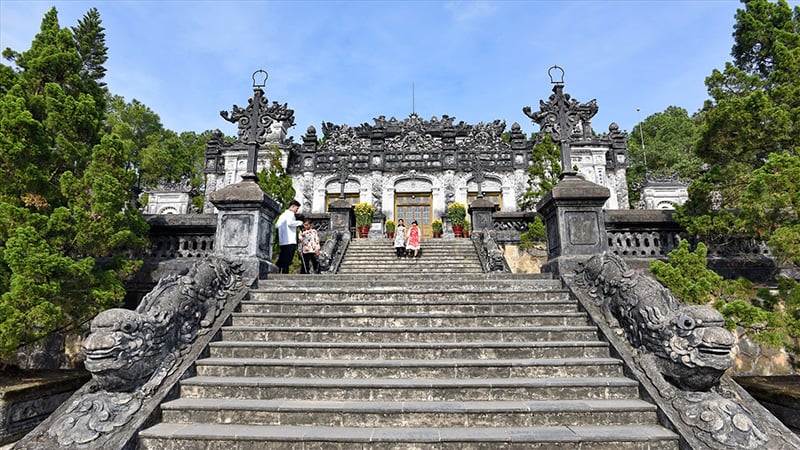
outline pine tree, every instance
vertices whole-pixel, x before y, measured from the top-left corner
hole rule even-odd
[[[29,50],[21,53],[8,49],[2,54],[16,65],[16,70],[4,71],[0,113],[0,190],[0,359],[10,358],[20,344],[36,339],[58,329],[79,324],[104,309],[121,304],[125,292],[122,283],[140,263],[123,257],[130,250],[141,249],[145,245],[146,225],[138,211],[129,204],[135,174],[130,169],[130,156],[118,135],[102,133],[105,112],[104,89],[99,83],[105,51],[99,15],[91,11],[84,17],[79,38],[95,45],[90,70],[83,62],[78,43],[79,36],[58,24],[57,13],[54,7],[43,18],[40,32],[34,39]]]
[[[700,130],[697,153],[709,166],[709,170],[693,182],[689,189],[690,199],[675,215],[691,233],[703,236],[705,240],[723,239],[731,235],[746,235],[769,240],[772,234],[782,228],[781,224],[765,228],[762,221],[746,213],[752,200],[743,194],[749,191],[759,169],[775,157],[791,165],[800,155],[800,6],[791,9],[784,0],[775,3],[765,0],[745,0],[745,8],[737,11],[734,29],[733,62],[727,63],[723,71],[715,70],[706,80],[710,97],[699,114]],[[766,195],[781,195],[782,186],[774,186]],[[791,228],[797,225],[792,221],[784,223]],[[772,203],[762,196],[760,201]]]

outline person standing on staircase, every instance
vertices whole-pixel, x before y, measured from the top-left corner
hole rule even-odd
[[[309,218],[304,218],[303,223],[303,230],[300,234],[300,245],[301,255],[304,273],[309,274],[314,274],[319,272],[319,265],[320,243],[317,230],[313,229]]]
[[[394,240],[394,247],[398,258],[405,256],[405,246],[407,230],[404,224],[404,219],[400,218],[397,223],[396,232]]]
[[[276,264],[279,268],[279,272],[288,274],[290,266],[297,248],[297,227],[301,226],[302,222],[298,220],[295,215],[301,206],[298,201],[292,200],[289,205],[288,209],[280,215],[275,225],[278,233],[278,238],[280,250],[278,259]]]
[[[407,251],[413,251],[413,257],[418,258],[419,256],[421,240],[421,231],[416,220],[413,220],[410,229],[408,230],[407,247],[406,245]]]

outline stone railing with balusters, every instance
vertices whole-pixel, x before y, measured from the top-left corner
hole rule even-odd
[[[497,212],[493,214],[493,228],[495,241],[499,244],[518,244],[520,239],[520,234],[527,231],[529,225],[538,214],[534,212]]]
[[[212,255],[214,247],[214,241],[216,229],[216,215],[210,214],[190,214],[186,215],[155,215],[146,217],[150,228],[151,248],[142,256],[146,259],[159,260],[181,258],[204,258]]]
[[[679,241],[686,238],[685,231],[672,219],[672,211],[662,210],[606,210],[605,215],[605,224],[609,251],[626,259],[643,259],[666,258],[667,254],[678,246]]]

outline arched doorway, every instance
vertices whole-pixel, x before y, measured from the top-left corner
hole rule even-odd
[[[422,232],[423,237],[432,237],[431,220],[432,222],[432,185],[430,181],[419,178],[400,180],[395,184],[394,215],[395,221],[403,219],[408,228],[413,220],[417,220]]]

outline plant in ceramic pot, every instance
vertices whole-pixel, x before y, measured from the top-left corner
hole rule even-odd
[[[359,233],[359,237],[364,238],[368,237],[369,230],[374,216],[375,208],[369,202],[363,202],[355,205],[354,208],[354,212],[356,219],[356,224]]]
[[[453,231],[456,237],[462,237],[463,227],[466,221],[466,208],[464,204],[459,202],[452,202],[447,208],[448,216],[452,225]]]
[[[390,219],[385,222],[385,226],[387,237],[391,239],[392,238],[394,237],[396,226],[395,222]]]
[[[431,223],[432,231],[434,239],[435,238],[440,238],[443,230],[443,223],[441,219],[434,219]]]
[[[471,225],[469,219],[465,219],[462,231],[462,234],[465,238],[469,237],[469,233],[471,232]]]

